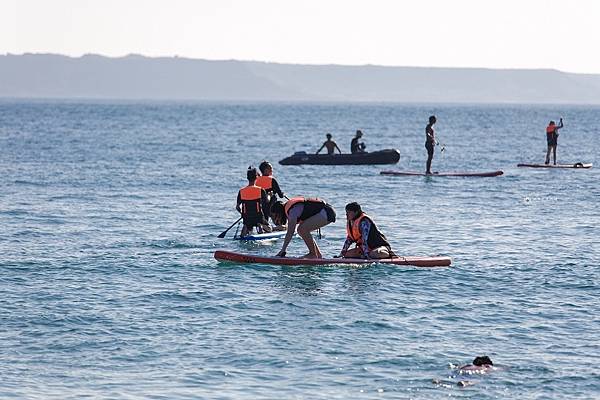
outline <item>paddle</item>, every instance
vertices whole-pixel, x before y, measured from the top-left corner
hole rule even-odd
[[[218,238],[224,238],[228,231],[240,221],[242,220],[242,217],[241,217],[237,220],[229,227],[219,235],[218,234]]]

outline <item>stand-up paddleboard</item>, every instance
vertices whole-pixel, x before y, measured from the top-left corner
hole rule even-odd
[[[214,254],[214,258],[220,261],[238,263],[264,264],[281,265],[325,265],[340,264],[344,265],[365,264],[381,263],[383,264],[408,265],[420,267],[443,267],[451,265],[451,258],[441,256],[433,257],[398,257],[383,259],[376,259],[336,258],[325,258],[321,259],[305,258],[266,256],[253,255],[221,250],[217,250]]]
[[[402,176],[433,176],[456,177],[492,177],[502,175],[504,172],[500,170],[487,172],[449,172],[445,173],[441,172],[435,172],[431,174],[427,174],[419,172],[407,171],[400,171],[386,170],[380,172],[381,175]]]
[[[558,165],[550,164],[527,164],[525,163],[517,164],[518,167],[545,168],[572,168],[576,169],[580,168],[587,169],[592,168],[593,164],[591,163],[585,163],[577,162],[579,163],[567,164],[556,164]]]
[[[287,231],[275,231],[274,232],[248,235],[243,237],[239,236],[235,236],[233,239],[235,240],[248,241],[274,240],[285,237]]]

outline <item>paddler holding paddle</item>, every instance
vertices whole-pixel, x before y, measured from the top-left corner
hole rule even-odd
[[[250,233],[255,226],[259,232],[271,232],[271,229],[265,217],[264,211],[269,205],[266,192],[261,188],[255,185],[257,174],[257,170],[250,166],[247,171],[248,185],[239,190],[238,194],[236,207],[237,211],[241,213],[243,221],[243,227],[240,236],[245,237]]]
[[[371,218],[363,212],[359,203],[355,202],[347,203],[345,208],[346,212],[347,226],[347,237],[339,256],[346,258],[367,258],[380,259],[393,257],[394,254],[389,243],[386,238],[379,230]],[[349,249],[351,243],[356,243],[356,247]]]
[[[554,165],[556,165],[556,156],[557,140],[559,135],[558,130],[563,127],[563,120],[561,117],[557,126],[554,121],[550,121],[548,126],[546,127],[547,141],[547,153],[545,161],[545,164],[548,165],[550,160],[550,154],[552,150],[553,156]]]
[[[279,257],[285,257],[287,248],[295,232],[297,226],[297,231],[304,241],[309,251],[303,258],[323,258],[322,254],[317,244],[310,233],[336,221],[336,213],[332,206],[327,203],[323,200],[316,198],[295,197],[290,199],[286,203],[278,202],[274,203],[271,209],[271,218],[279,225],[284,225],[287,221],[287,231],[282,248],[277,255]]]

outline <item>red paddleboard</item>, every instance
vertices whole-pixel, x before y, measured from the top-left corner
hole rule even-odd
[[[324,265],[341,264],[345,265],[360,264],[371,264],[376,263],[400,265],[408,265],[420,267],[443,267],[452,265],[450,257],[397,257],[385,259],[366,259],[344,258],[326,258],[320,259],[287,257],[265,256],[253,255],[221,250],[216,250],[213,257],[219,261],[239,263],[264,264],[281,265]]]
[[[545,168],[576,168],[574,169],[582,168],[587,169],[592,168],[593,164],[591,163],[582,163],[578,162],[580,163],[566,164],[559,164],[555,165],[551,164],[517,164],[518,167]]]
[[[502,175],[504,171],[498,170],[499,171],[481,172],[449,172],[445,173],[439,172],[435,172],[431,174],[427,174],[419,172],[405,171],[400,171],[387,170],[379,172],[381,175],[404,176],[433,176],[456,177],[492,177]]]

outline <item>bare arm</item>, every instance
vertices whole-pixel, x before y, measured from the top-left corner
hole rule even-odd
[[[289,219],[288,220],[287,230],[286,234],[282,248],[280,251],[277,255],[277,256],[284,257],[286,253],[287,246],[288,246],[295,232],[297,223],[297,217],[293,217]]]
[[[342,154],[342,152],[340,148],[338,146],[336,142],[335,144],[335,148],[338,150],[339,154]]]
[[[242,204],[241,198],[241,194],[238,192],[236,207],[236,209],[241,215],[241,202]]]
[[[325,144],[323,144],[315,154],[319,154],[319,153],[325,146]]]

